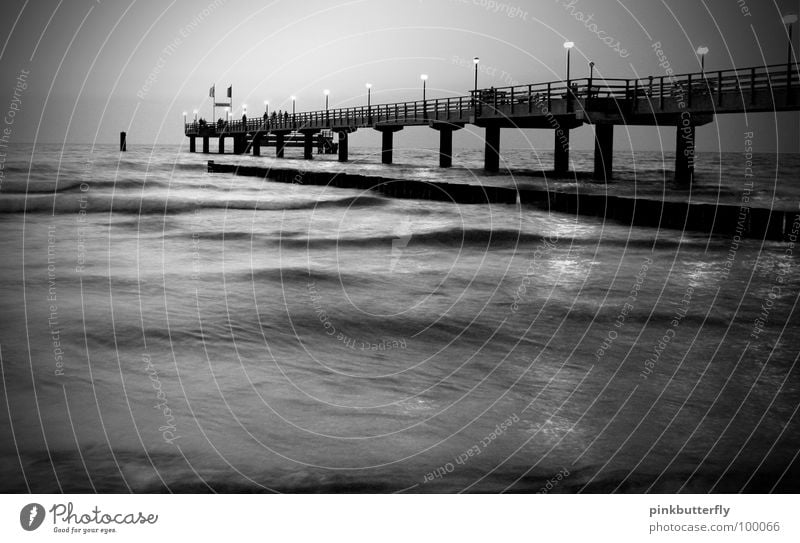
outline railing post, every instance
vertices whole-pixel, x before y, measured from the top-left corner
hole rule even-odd
[[[631,110],[629,101],[630,99],[630,80],[626,80],[625,89],[626,111],[627,111]]]
[[[532,111],[532,86],[528,84],[528,113],[530,114]]]
[[[638,79],[634,81],[633,103],[633,110],[634,112],[638,112],[638,103],[639,85],[639,81]]]
[[[548,81],[547,86],[547,97],[548,111],[552,111],[551,87],[552,83]]]
[[[692,74],[688,74],[687,83],[688,88],[687,91],[687,107],[691,108],[692,104]]]

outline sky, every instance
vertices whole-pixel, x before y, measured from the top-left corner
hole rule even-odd
[[[572,40],[571,76],[586,77],[591,60],[599,77],[628,78],[664,74],[652,45],[658,42],[676,73],[699,71],[697,46],[707,46],[706,71],[787,62],[788,37],[781,15],[798,12],[798,1],[780,0],[504,0],[279,0],[258,2],[242,0],[3,0],[0,98],[15,112],[11,139],[21,142],[110,143],[124,130],[131,144],[183,143],[182,111],[211,118],[210,87],[215,83],[219,100],[231,84],[236,116],[247,103],[250,114],[262,114],[265,100],[275,109],[291,109],[290,96],[296,96],[297,111],[325,108],[323,90],[329,88],[331,108],[366,104],[366,83],[372,83],[372,104],[422,98],[420,74],[428,74],[428,98],[466,95],[473,86],[473,56],[479,56],[479,87],[496,87],[563,79],[566,71],[564,41]],[[753,131],[756,152],[799,152],[800,113],[719,116],[715,122],[697,129],[698,151],[743,151],[745,131]],[[639,149],[673,149],[675,128],[632,127],[616,129],[616,144]],[[553,146],[553,133],[545,130],[503,130],[503,147]],[[421,126],[399,132],[397,146],[436,147],[437,132]],[[572,148],[589,149],[594,145],[590,126],[573,131]],[[380,134],[374,130],[358,130],[352,145],[379,146]],[[482,144],[475,131],[458,131],[455,146],[478,147]],[[795,51],[800,28],[794,28]]]

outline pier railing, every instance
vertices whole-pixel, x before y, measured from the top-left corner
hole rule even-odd
[[[754,105],[758,100],[780,95],[786,100],[790,99],[789,91],[797,89],[800,83],[794,66],[783,64],[768,66],[648,77],[638,79],[588,78],[495,88],[473,91],[472,96],[479,107],[478,115],[494,111],[498,114],[509,115],[542,114],[553,110],[554,101],[563,100],[567,107],[565,112],[573,112],[579,109],[590,111],[596,106],[613,101],[622,111],[636,110],[640,105],[639,101],[649,102],[651,110],[662,111],[696,108],[700,106],[713,113],[715,108],[723,107],[733,96],[742,111],[748,105]]]
[[[566,81],[562,80],[533,84],[481,89],[462,96],[294,113],[283,112],[262,117],[203,123],[195,121],[185,125],[185,135],[216,136],[273,131],[287,131],[424,125],[438,123],[466,124],[484,118],[537,116],[551,114],[573,114],[579,111],[616,110],[623,112],[672,112],[681,110],[714,113],[717,109],[743,111],[759,102],[766,106],[779,107],[790,105],[800,86],[794,65],[781,64],[768,66],[656,76],[636,79],[582,78]]]

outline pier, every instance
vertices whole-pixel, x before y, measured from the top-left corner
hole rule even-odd
[[[312,159],[314,148],[337,154],[340,161],[348,161],[349,135],[359,129],[371,129],[381,132],[381,161],[387,165],[392,163],[394,133],[406,127],[425,126],[439,131],[439,166],[452,166],[453,132],[471,124],[485,130],[484,169],[490,172],[500,171],[501,129],[546,129],[554,132],[554,162],[556,174],[568,173],[570,131],[586,124],[594,125],[595,141],[594,179],[605,182],[613,177],[613,133],[616,125],[675,126],[675,182],[688,186],[694,177],[695,128],[711,122],[717,114],[800,111],[800,79],[793,64],[774,65],[673,75],[659,75],[636,79],[586,78],[475,90],[463,96],[292,113],[213,123],[187,122],[184,127],[191,152],[196,152],[196,138],[202,139],[202,153],[210,153],[209,141],[216,138],[220,154],[225,151],[225,138],[233,139],[233,153],[260,155],[262,147],[273,146],[277,157],[283,157],[285,147],[296,145],[304,147],[304,158]]]

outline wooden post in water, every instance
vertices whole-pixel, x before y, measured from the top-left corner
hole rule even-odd
[[[120,131],[120,152],[126,152],[126,132],[122,131],[121,133]]]

